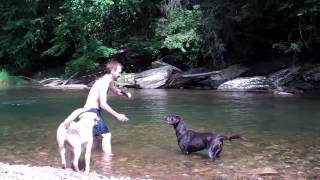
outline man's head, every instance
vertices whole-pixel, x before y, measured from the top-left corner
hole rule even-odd
[[[107,74],[111,74],[113,80],[116,81],[120,76],[120,72],[121,74],[122,68],[123,66],[117,61],[112,60],[106,64],[106,70]]]

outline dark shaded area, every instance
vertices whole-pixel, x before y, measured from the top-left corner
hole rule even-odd
[[[44,0],[46,1],[1,1],[0,6],[0,68],[7,69],[11,74],[32,76],[37,73],[50,71],[57,68],[65,68],[64,72],[58,72],[69,76],[77,72],[82,75],[94,72],[101,68],[111,57],[124,63],[126,72],[140,72],[150,68],[152,61],[161,60],[180,68],[184,71],[194,68],[204,67],[209,70],[218,70],[240,62],[253,68],[244,75],[265,75],[285,67],[294,65],[319,62],[320,35],[319,24],[320,2],[316,0],[296,1],[287,0],[283,1],[219,0],[173,0],[113,1],[91,1],[79,2]]]

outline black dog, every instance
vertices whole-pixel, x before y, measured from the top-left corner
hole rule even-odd
[[[199,133],[187,128],[185,123],[182,117],[180,116],[175,115],[171,115],[166,117],[165,118],[166,123],[173,125],[176,131],[176,133],[178,144],[180,148],[183,153],[187,154],[205,149],[207,149],[209,158],[213,161],[217,158],[218,158],[222,150],[223,146],[223,140],[229,140],[242,138],[239,135],[227,136],[217,134],[208,132],[209,133]]]

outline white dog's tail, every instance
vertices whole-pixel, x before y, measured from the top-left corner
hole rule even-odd
[[[71,122],[75,120],[79,115],[89,110],[90,109],[84,108],[79,108],[75,110],[64,120],[64,122],[63,123],[66,129],[67,128],[69,127]]]

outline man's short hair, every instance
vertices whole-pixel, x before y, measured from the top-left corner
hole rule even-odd
[[[117,69],[117,67],[121,67],[122,68],[123,67],[122,64],[117,61],[113,60],[109,61],[106,65],[106,73],[108,74],[112,73],[110,72]]]

